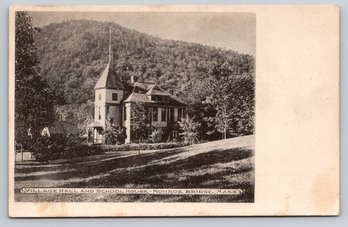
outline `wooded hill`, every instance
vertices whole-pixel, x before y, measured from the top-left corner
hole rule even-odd
[[[41,70],[41,75],[47,78],[63,95],[68,104],[80,104],[92,99],[94,95],[93,88],[102,71],[107,63],[108,58],[109,26],[112,25],[112,42],[117,70],[124,79],[128,80],[131,75],[137,75],[140,80],[147,80],[156,81],[162,87],[185,98],[185,87],[190,82],[206,78],[209,68],[216,62],[228,62],[230,68],[237,74],[249,72],[254,70],[254,61],[252,56],[240,54],[236,52],[192,43],[162,39],[142,33],[123,27],[118,24],[85,20],[74,20],[61,23],[53,23],[42,28],[40,32],[36,33],[36,39]]]
[[[108,60],[109,25],[112,27],[112,43],[114,54],[115,68],[124,81],[130,80],[131,75],[136,75],[140,81],[156,81],[161,87],[178,96],[189,104],[196,104],[203,101],[202,87],[204,91],[204,80],[210,77],[209,73],[212,67],[217,64],[225,65],[233,75],[243,75],[254,77],[254,56],[240,54],[234,51],[192,43],[163,39],[126,28],[114,23],[85,20],[73,20],[60,23],[53,23],[39,29],[35,34],[35,38],[38,54],[41,76],[47,79],[61,99],[59,100],[60,110],[64,117],[83,125],[88,117],[93,117],[93,108],[94,92],[93,88]]]

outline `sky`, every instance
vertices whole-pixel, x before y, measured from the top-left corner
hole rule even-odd
[[[256,43],[256,17],[254,13],[192,13],[160,12],[156,13],[152,12],[41,12],[29,12],[35,26],[40,27],[47,25],[53,22],[60,22],[75,19],[87,19],[91,20],[115,22],[125,27],[162,38],[192,42],[210,46],[219,47],[236,51],[245,54],[255,55]]]

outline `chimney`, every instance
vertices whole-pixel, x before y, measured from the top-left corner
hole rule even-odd
[[[137,82],[137,77],[133,75],[131,77],[131,83],[134,84]]]

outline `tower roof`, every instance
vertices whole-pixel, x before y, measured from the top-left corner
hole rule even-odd
[[[126,87],[124,85],[110,63],[111,62],[109,62],[101,75],[94,88],[95,89],[107,88],[112,89],[118,89],[122,90]]]
[[[109,61],[107,65],[101,75],[94,88],[95,89],[107,88],[112,89],[118,89],[123,90],[125,87],[114,69],[113,58],[113,54],[111,38],[111,28],[110,26],[109,33]]]

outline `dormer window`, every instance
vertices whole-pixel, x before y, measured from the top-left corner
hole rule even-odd
[[[112,99],[113,101],[117,101],[118,99],[118,94],[116,93],[112,93]]]
[[[164,101],[168,101],[168,97],[166,96],[162,96],[152,95],[152,98],[150,98],[154,101],[162,101],[160,102]]]

